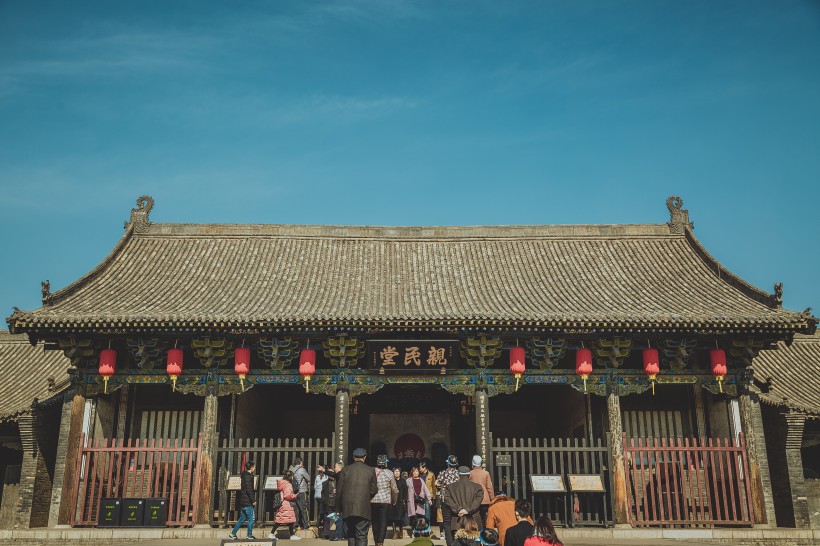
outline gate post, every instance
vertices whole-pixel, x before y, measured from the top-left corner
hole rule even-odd
[[[332,458],[333,462],[340,462],[346,465],[346,459],[348,451],[349,409],[349,392],[338,387],[335,398],[335,411],[334,416],[335,436],[332,451]]]
[[[619,397],[616,385],[608,386],[607,402],[609,437],[609,447],[611,455],[611,467],[610,471],[612,478],[612,508],[614,521],[616,525],[629,523],[628,514],[628,505],[624,461],[622,421]]]
[[[201,424],[202,437],[201,441],[200,458],[198,462],[199,473],[198,478],[197,507],[194,524],[200,526],[209,526],[213,511],[213,469],[218,439],[217,420],[218,399],[215,386],[209,386],[204,399],[204,409]]]

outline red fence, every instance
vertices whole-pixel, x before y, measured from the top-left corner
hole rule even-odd
[[[78,481],[76,485],[77,503],[72,521],[74,526],[95,526],[98,522],[99,506],[103,498],[164,498],[168,500],[168,526],[189,526],[194,524],[198,486],[197,479],[201,440],[119,439],[90,440],[87,446],[84,433],[81,438],[77,469]]]
[[[673,525],[705,526],[722,525],[752,525],[751,488],[746,472],[748,467],[745,441],[741,433],[737,442],[726,439],[656,439],[630,439],[628,443],[624,435],[624,452],[631,525],[636,526]]]

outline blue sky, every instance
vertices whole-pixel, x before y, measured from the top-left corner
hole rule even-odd
[[[0,1],[0,251],[0,315],[39,306],[39,281],[48,278],[56,291],[93,268],[114,246],[137,196],[147,192],[157,200],[151,219],[162,222],[298,223],[413,225],[666,222],[665,197],[681,194],[696,226],[695,234],[727,268],[769,292],[776,281],[784,282],[786,308],[820,310],[818,222],[820,167],[820,3],[813,1],[630,1],[453,2],[368,0],[345,2]]]

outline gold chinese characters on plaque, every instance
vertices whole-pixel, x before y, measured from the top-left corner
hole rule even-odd
[[[380,374],[392,373],[396,374],[413,373],[444,373],[445,369],[458,369],[458,340],[380,340],[367,342],[367,351],[370,370],[378,370]]]

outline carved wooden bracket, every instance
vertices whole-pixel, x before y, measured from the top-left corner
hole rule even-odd
[[[697,339],[680,339],[672,338],[663,340],[662,349],[663,361],[668,364],[669,369],[675,372],[680,372],[686,369],[689,364],[690,358],[694,353],[697,346]]]
[[[559,338],[549,338],[542,340],[539,337],[526,341],[526,345],[529,350],[529,355],[534,365],[543,370],[552,370],[559,360],[565,355],[567,343],[565,339]]]
[[[195,339],[191,342],[195,357],[200,360],[200,363],[207,368],[218,368],[225,365],[230,357],[233,346],[233,342],[223,339],[216,339],[207,337],[205,338]]]
[[[271,370],[282,370],[286,367],[290,367],[291,363],[299,357],[299,345],[297,341],[289,337],[283,338],[260,338],[257,345],[257,354],[264,360]]]
[[[359,341],[355,338],[350,338],[346,336],[340,336],[336,338],[329,338],[323,341],[322,345],[324,354],[331,362],[334,367],[339,368],[353,368],[357,366],[358,362],[365,354],[365,341]]]
[[[620,368],[625,360],[631,352],[632,343],[631,339],[616,337],[610,340],[603,339],[599,340],[595,343],[595,353],[598,359],[603,362],[606,368]]]
[[[496,337],[481,336],[476,338],[471,337],[461,342],[460,354],[472,368],[487,368],[492,367],[493,363],[501,354],[503,347],[501,339]]]
[[[162,366],[165,353],[169,347],[167,340],[156,338],[128,338],[126,342],[130,352],[136,364],[139,369],[152,369],[156,366]]]

